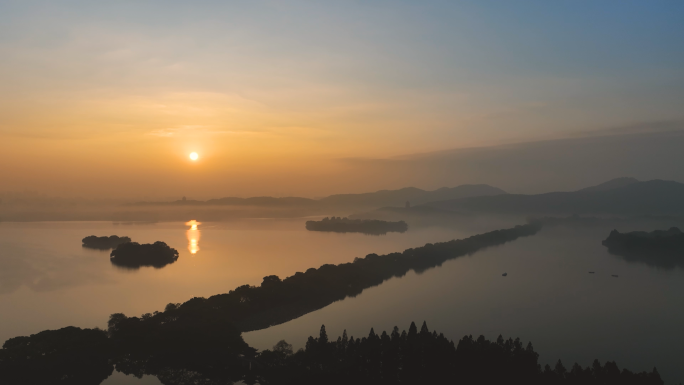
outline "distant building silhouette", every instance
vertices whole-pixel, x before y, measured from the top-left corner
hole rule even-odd
[[[184,195],[182,198],[182,201],[186,201],[186,197]]]
[[[411,206],[410,202],[408,201],[406,201],[405,206],[405,208],[410,208]]]

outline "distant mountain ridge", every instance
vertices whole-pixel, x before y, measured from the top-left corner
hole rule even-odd
[[[424,205],[434,208],[451,211],[478,213],[505,214],[562,214],[649,215],[684,215],[684,184],[672,181],[654,180],[643,182],[633,181],[628,178],[619,178],[599,185],[573,192],[556,192],[532,195],[512,194],[493,196],[482,196],[431,202]]]
[[[578,190],[578,192],[592,192],[605,191],[630,185],[636,183],[640,183],[637,179],[630,177],[622,177],[620,178],[616,178],[600,184],[595,186],[593,186]]]
[[[216,205],[239,206],[282,207],[296,206],[300,207],[305,206],[309,206],[317,204],[317,200],[307,198],[295,197],[271,197],[266,196],[262,197],[252,197],[248,198],[232,197],[217,198],[204,201],[200,200],[187,200],[185,199],[167,202],[136,202],[131,205],[158,205],[165,206],[169,205],[178,206]]]
[[[370,193],[350,194],[338,194],[318,199],[313,199],[297,197],[254,197],[248,198],[228,197],[204,201],[196,200],[180,200],[169,202],[138,202],[133,205],[171,205],[176,206],[215,205],[238,206],[281,207],[330,207],[361,208],[391,206],[404,206],[407,201],[414,205],[435,201],[480,196],[486,196],[506,194],[504,190],[484,184],[476,185],[462,185],[451,188],[444,187],[433,191],[428,191],[412,187],[403,188],[398,190],[382,190]]]
[[[489,185],[483,184],[472,185],[468,184],[450,188],[445,187],[432,191],[427,191],[413,187],[409,187],[397,190],[382,190],[372,193],[350,194],[341,194],[331,195],[318,201],[327,205],[338,205],[362,207],[403,206],[408,201],[411,205],[416,205],[438,200],[455,199],[478,196],[488,196],[506,194],[504,190]]]

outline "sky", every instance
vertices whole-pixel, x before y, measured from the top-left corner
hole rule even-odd
[[[684,3],[673,1],[395,1],[20,1],[0,0],[0,191],[34,191],[60,196],[158,198],[185,195],[199,199],[225,196],[286,195],[312,196],[413,186],[427,188],[477,182],[496,184],[502,170],[490,173],[459,158],[457,175],[428,170],[398,178],[371,173],[367,163],[351,159],[393,159],[417,154],[558,140],[635,127],[667,126],[682,129],[684,97]],[[543,188],[570,188],[573,181],[557,177]],[[507,188],[519,191],[536,190],[507,181]],[[660,176],[656,169],[638,171],[645,178]],[[187,156],[193,151],[201,156],[194,163]]]

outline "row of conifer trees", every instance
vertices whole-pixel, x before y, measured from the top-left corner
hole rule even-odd
[[[655,368],[650,372],[634,373],[626,369],[620,370],[615,362],[607,362],[603,365],[597,360],[589,367],[583,368],[577,363],[568,371],[559,360],[553,369],[547,364],[543,369],[538,362],[539,357],[530,342],[526,346],[518,339],[504,339],[500,335],[496,341],[490,341],[481,336],[476,339],[471,336],[465,336],[456,344],[434,331],[430,332],[425,322],[419,331],[413,322],[408,330],[401,333],[397,327],[390,333],[383,332],[379,335],[372,329],[367,337],[360,338],[348,337],[346,332],[336,340],[329,340],[323,325],[318,338],[309,337],[305,348],[293,353],[290,345],[283,340],[271,350],[263,351],[257,356],[257,370],[260,384],[459,384],[587,384],[662,385],[663,381]]]

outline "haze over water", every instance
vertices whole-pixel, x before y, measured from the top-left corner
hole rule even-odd
[[[634,370],[649,370],[655,365],[668,383],[676,383],[684,377],[678,358],[684,355],[678,335],[684,316],[684,271],[677,269],[666,270],[629,262],[608,253],[601,243],[612,227],[600,226],[586,228],[550,226],[535,235],[446,262],[443,266],[393,279],[366,290],[357,297],[344,300],[281,325],[244,334],[245,341],[259,349],[268,349],[283,338],[298,348],[323,324],[334,339],[345,329],[350,336],[364,337],[372,326],[377,332],[424,321],[454,341],[469,333],[495,339],[499,334],[532,342],[545,363],[554,364],[559,357],[568,366],[575,362],[588,366],[594,359],[615,361]],[[119,311],[131,316],[162,309],[169,302],[183,302],[195,296],[208,296],[229,291],[242,284],[259,285],[264,276],[274,274],[284,277],[327,263],[344,263],[373,252],[382,254],[470,235],[476,231],[431,227],[380,236],[307,232],[301,219],[281,220],[268,219],[199,224],[197,231],[202,232],[198,246],[188,234],[192,228],[183,223],[116,225],[109,223],[1,223],[0,241],[3,282],[0,304],[4,310],[0,339],[66,326],[104,327],[109,314]],[[79,239],[92,233],[127,235],[141,243],[163,238],[182,253],[178,261],[159,269],[145,267],[130,272],[111,265],[107,252],[81,248]],[[128,383],[135,380],[118,374],[104,384]],[[195,255],[187,248],[199,246]]]
[[[196,231],[182,223],[168,223],[129,225],[115,225],[110,222],[72,222],[0,223],[0,247],[3,251],[0,255],[0,305],[13,311],[4,313],[0,336],[3,341],[11,337],[69,325],[85,327],[105,327],[109,314],[120,312],[132,316],[163,309],[168,302],[184,302],[195,296],[207,297],[226,292],[244,284],[259,285],[265,276],[274,274],[284,278],[297,272],[328,263],[336,264],[348,262],[372,252],[387,253],[427,243],[463,237],[466,233],[445,229],[434,229],[382,236],[368,236],[361,234],[332,234],[305,231],[302,219],[284,220],[253,219],[224,223],[202,223]],[[82,248],[81,238],[93,235],[129,235],[135,242],[150,243],[162,239],[181,253],[178,261],[159,269],[144,267],[137,270],[123,269],[110,264],[108,250],[104,251]],[[189,249],[198,250],[194,255]]]
[[[670,227],[684,228],[684,2],[662,0],[576,1],[376,1],[232,0],[166,1],[0,0],[0,343],[0,382],[15,385],[65,381],[89,383],[111,385],[197,381],[307,385],[325,378],[349,383],[467,381],[479,382],[630,381],[643,385],[684,383],[684,233]],[[406,330],[413,320],[456,341],[467,335],[488,337],[451,350],[449,342],[422,329],[378,341],[330,343],[319,328],[324,323],[333,342],[344,330],[358,338],[395,327]],[[496,342],[498,334],[533,342],[534,349]],[[621,373],[611,364],[589,367],[594,359],[616,361]],[[423,245],[476,236],[468,240],[439,246]],[[154,373],[140,381],[123,373]],[[320,335],[316,344],[303,345],[311,335]],[[560,357],[568,371],[553,366]],[[540,353],[541,372],[533,360]]]

